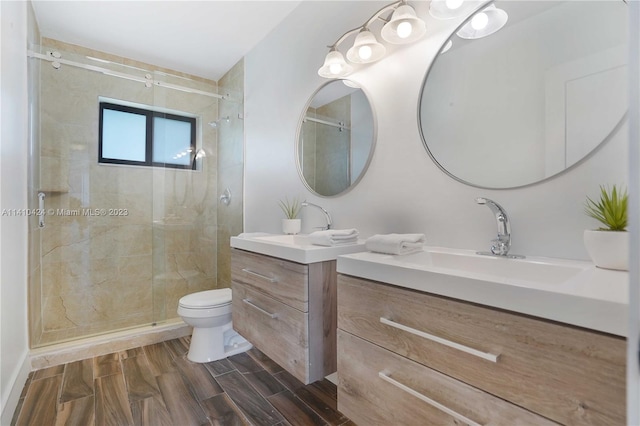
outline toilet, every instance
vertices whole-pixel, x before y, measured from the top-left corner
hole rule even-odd
[[[182,318],[184,322],[193,327],[193,332],[187,358],[194,362],[201,363],[214,361],[246,351],[252,347],[250,343],[232,329],[232,290],[227,288],[192,293],[183,297],[179,301],[177,312]]]

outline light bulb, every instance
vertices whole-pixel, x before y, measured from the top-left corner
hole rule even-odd
[[[446,7],[452,10],[454,10],[460,7],[464,1],[465,0],[445,0]]]
[[[397,33],[398,37],[404,39],[410,36],[412,32],[412,25],[411,23],[407,21],[402,21],[404,22],[399,23],[397,27]]]
[[[442,54],[448,51],[452,46],[452,44],[453,44],[451,39],[449,39],[441,50],[440,54]]]
[[[367,45],[365,45],[358,48],[358,56],[363,60],[367,60],[371,58],[373,51],[371,47]]]
[[[472,28],[476,30],[480,30],[486,27],[489,21],[489,19],[486,13],[482,12],[481,12],[477,14],[472,18],[471,23]]]
[[[330,73],[336,75],[340,73],[342,69],[342,65],[338,63],[334,63],[330,65],[329,68]]]

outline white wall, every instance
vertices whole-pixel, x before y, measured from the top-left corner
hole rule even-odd
[[[363,91],[359,90],[351,93],[351,128],[350,132],[351,138],[350,142],[351,154],[351,182],[355,182],[361,175],[370,155],[371,147],[374,142],[375,135],[374,134],[375,125],[371,108],[368,100]]]
[[[629,298],[630,302],[627,347],[627,424],[631,425],[640,424],[640,367],[638,363],[638,348],[640,344],[640,184],[640,121],[640,3],[631,1],[629,18],[630,26],[629,73],[630,78],[629,99],[630,118],[629,147],[630,182],[629,216],[631,237],[630,250],[630,287]]]
[[[27,209],[27,130],[28,126],[27,91],[27,24],[29,3],[23,2],[4,2],[0,3],[1,24],[0,91],[0,209]],[[0,400],[2,412],[1,425],[9,424],[28,371],[27,292],[27,216],[1,216],[0,221]]]
[[[356,226],[364,237],[377,233],[400,232],[425,232],[430,245],[486,250],[496,233],[495,221],[488,208],[474,204],[474,197],[483,196],[496,200],[506,208],[512,220],[513,253],[587,259],[582,240],[583,229],[596,227],[596,223],[582,214],[585,195],[596,196],[600,184],[627,182],[627,133],[625,128],[594,156],[568,173],[547,182],[516,190],[482,190],[462,184],[445,175],[427,155],[418,132],[417,109],[421,84],[426,70],[440,45],[454,29],[458,22],[438,22],[427,16],[427,34],[421,42],[398,48],[383,60],[354,73],[350,78],[362,84],[370,95],[378,122],[377,148],[368,171],[356,188],[341,197],[324,199],[311,195],[300,181],[295,166],[294,147],[298,119],[308,98],[324,80],[316,75],[327,49],[344,31],[359,26],[385,2],[315,2],[304,2],[275,30],[246,57],[245,178],[245,231],[280,232],[281,213],[276,200],[285,196],[299,195],[324,206],[332,215],[337,228]],[[318,211],[308,209],[302,213],[304,232],[323,223]],[[421,17],[426,17],[426,4],[419,3]]]

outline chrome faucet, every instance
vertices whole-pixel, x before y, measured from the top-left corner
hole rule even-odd
[[[476,198],[476,202],[481,205],[486,205],[494,213],[497,223],[498,230],[497,239],[492,240],[492,245],[490,249],[490,253],[486,252],[478,252],[478,254],[501,256],[513,258],[524,258],[524,256],[518,255],[508,255],[511,245],[511,232],[510,225],[507,213],[499,204],[492,200],[481,197]]]
[[[302,208],[303,207],[312,206],[317,208],[321,210],[325,216],[327,223],[326,227],[322,227],[322,229],[327,230],[331,229],[332,225],[332,220],[331,216],[326,209],[316,204],[308,202],[306,200],[301,203]]]

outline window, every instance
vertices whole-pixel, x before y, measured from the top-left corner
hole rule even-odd
[[[195,118],[105,102],[100,102],[99,145],[99,163],[152,166],[191,169],[195,169],[196,122]]]

